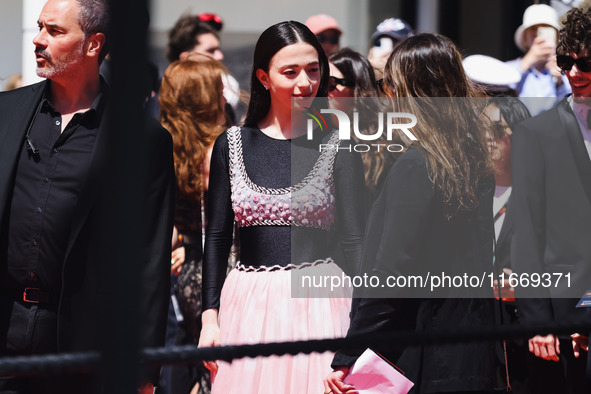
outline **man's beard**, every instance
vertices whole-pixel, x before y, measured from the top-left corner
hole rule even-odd
[[[35,50],[35,52],[45,57],[46,59],[46,66],[41,68],[38,65],[36,71],[38,76],[42,78],[53,79],[68,72],[71,67],[79,63],[84,57],[84,40],[82,40],[79,46],[73,51],[69,53],[63,58],[56,61],[49,53],[44,50]]]

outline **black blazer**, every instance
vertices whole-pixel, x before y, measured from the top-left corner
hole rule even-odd
[[[515,273],[555,273],[570,274],[570,286],[566,283],[555,288],[555,275],[552,285],[546,288],[515,289],[521,320],[526,323],[572,320],[581,314],[581,310],[575,308],[576,302],[591,285],[591,164],[578,123],[566,98],[555,107],[516,126],[512,142],[513,191],[511,199],[515,233],[511,253],[511,260]]]
[[[119,197],[110,190],[102,190],[103,181],[113,178],[107,173],[109,154],[117,137],[112,135],[108,138],[110,132],[103,114],[92,155],[90,170],[78,200],[63,264],[62,283],[58,316],[58,350],[62,352],[97,350],[105,345],[106,338],[101,333],[105,326],[101,319],[105,308],[114,293],[117,272],[112,262],[117,260],[116,239],[112,228],[105,226],[105,218],[113,215],[113,202]],[[169,271],[174,202],[174,173],[171,135],[154,120],[146,120],[146,126],[138,147],[148,153],[140,155],[139,162],[133,164],[141,185],[130,197],[142,207],[143,216],[136,226],[140,241],[136,252],[144,271],[137,275],[143,291],[140,308],[141,323],[140,344],[144,347],[158,347],[163,345],[167,315],[170,275]],[[47,81],[0,94],[0,192],[0,275],[3,282],[6,277],[8,215],[18,159],[27,129],[47,82]],[[145,380],[157,382],[157,370]],[[0,311],[2,316],[6,316],[9,311]],[[0,332],[6,332],[5,327],[0,327]]]
[[[372,208],[365,234],[363,253],[363,268],[368,274],[379,276],[384,284],[387,276],[413,275],[424,272],[454,274],[490,272],[492,265],[493,240],[492,205],[494,182],[492,176],[481,183],[478,208],[473,211],[459,214],[448,220],[445,216],[443,198],[429,178],[427,163],[422,153],[411,147],[393,165]],[[434,330],[473,329],[494,324],[491,286],[484,286],[482,298],[459,298],[466,295],[462,289],[448,289],[434,296],[426,289],[418,289],[421,298],[409,299],[409,289],[389,288],[382,298],[366,298],[377,295],[371,291],[358,293],[364,298],[354,300],[351,326],[347,335],[415,330]],[[415,384],[415,392],[425,393],[468,390],[475,391],[492,389],[494,349],[490,343],[465,343],[454,345],[437,345],[414,347],[400,346],[396,349],[375,349],[401,368]],[[337,353],[332,366],[351,365],[363,348],[350,352]]]

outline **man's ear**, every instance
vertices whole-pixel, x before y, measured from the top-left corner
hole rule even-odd
[[[270,85],[269,77],[268,73],[263,70],[259,68],[259,69],[256,70],[256,75],[261,84],[265,87],[266,90],[268,90]]]
[[[100,33],[95,33],[90,35],[88,40],[87,56],[98,57],[105,43],[106,38],[104,34],[99,32]]]

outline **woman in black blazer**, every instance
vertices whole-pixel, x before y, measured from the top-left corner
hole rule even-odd
[[[383,187],[372,208],[364,241],[363,262],[366,274],[380,278],[380,283],[386,283],[387,277],[430,274],[465,275],[482,275],[492,268],[493,238],[492,204],[494,180],[486,143],[486,129],[479,119],[472,99],[476,94],[464,75],[460,55],[451,40],[436,34],[421,34],[407,39],[394,50],[385,67],[384,88],[393,99],[395,112],[408,112],[417,116],[417,124],[411,131],[418,138],[390,169]],[[456,287],[440,288],[438,292],[415,288],[386,287],[387,291],[378,293],[366,288],[358,292],[359,299],[352,310],[352,321],[348,335],[413,330],[477,330],[481,327],[493,325],[492,288],[488,285],[475,292],[471,289]],[[494,352],[492,345],[486,342],[374,348],[400,367],[415,385],[411,393],[483,392],[492,388]],[[325,392],[337,394],[353,390],[352,386],[343,384],[343,379],[360,352],[344,351],[336,354],[332,364],[335,370],[325,381]]]

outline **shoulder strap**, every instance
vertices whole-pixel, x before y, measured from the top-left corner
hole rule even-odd
[[[237,126],[232,126],[226,133],[228,141],[229,149],[229,163],[230,175],[232,179],[236,171],[240,166],[242,162],[242,152],[241,133],[241,129]]]

